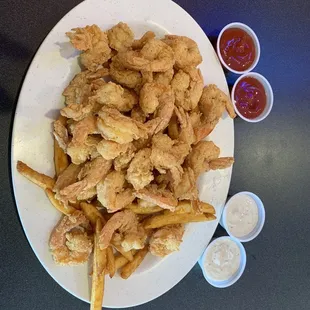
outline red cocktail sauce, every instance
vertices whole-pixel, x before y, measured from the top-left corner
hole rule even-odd
[[[220,39],[220,52],[223,59],[226,64],[232,69],[238,71],[244,71],[248,69],[253,63],[255,59],[256,53],[254,42],[252,38],[248,33],[243,30],[239,28],[231,28],[224,31]]]
[[[236,107],[242,116],[249,119],[254,119],[260,115],[261,115],[264,110],[266,106],[266,102],[267,100],[265,90],[263,86],[257,79],[250,77],[246,77],[241,79],[236,86],[234,93],[234,98]]]

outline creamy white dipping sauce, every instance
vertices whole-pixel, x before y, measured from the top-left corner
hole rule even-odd
[[[213,280],[219,281],[223,281],[227,280],[235,274],[238,270],[240,265],[241,259],[241,254],[239,246],[232,240],[228,238],[215,240],[209,247],[206,256],[204,264],[205,271],[208,277]]]
[[[228,203],[226,207],[226,225],[231,235],[238,237],[243,237],[247,235],[253,231],[258,222],[258,208],[256,203],[254,199],[248,195],[244,194],[240,194],[242,195],[237,195],[231,198]]]

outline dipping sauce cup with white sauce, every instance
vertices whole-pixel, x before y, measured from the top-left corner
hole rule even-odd
[[[246,253],[244,248],[242,244],[237,240],[231,237],[226,236],[215,239],[209,244],[198,262],[203,272],[203,274],[207,282],[208,282],[213,286],[219,288],[225,288],[232,285],[240,278],[244,271],[246,264]]]
[[[253,240],[261,231],[264,225],[265,219],[265,211],[264,206],[260,198],[256,195],[250,192],[240,192],[230,198],[226,204],[224,208],[220,222],[221,226],[225,229],[230,236],[237,239],[241,242],[247,242]]]

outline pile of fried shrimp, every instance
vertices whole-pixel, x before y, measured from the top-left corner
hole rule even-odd
[[[66,34],[74,48],[80,51],[81,72],[76,75],[63,92],[66,104],[60,111],[60,116],[53,124],[55,177],[49,177],[34,170],[21,161],[17,161],[17,170],[28,179],[44,189],[52,205],[62,213],[62,218],[51,234],[49,245],[55,263],[62,265],[76,265],[86,263],[93,253],[93,263],[91,305],[92,309],[101,309],[103,297],[105,273],[113,277],[118,270],[122,278],[127,279],[137,268],[148,253],[162,257],[178,251],[183,237],[185,223],[215,220],[215,210],[213,206],[200,200],[196,182],[200,174],[213,170],[229,168],[235,160],[231,157],[220,157],[220,149],[212,142],[204,139],[210,134],[226,111],[231,118],[236,117],[229,97],[214,85],[205,86],[201,72],[197,67],[203,61],[197,43],[186,36],[168,35],[159,39],[149,30],[139,39],[134,39],[134,33],[126,23],[121,22],[104,32],[96,25],[73,29]]]

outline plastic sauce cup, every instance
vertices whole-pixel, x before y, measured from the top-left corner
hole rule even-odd
[[[255,72],[250,72],[242,75],[237,79],[233,86],[231,93],[231,98],[234,108],[234,109],[238,116],[239,116],[244,120],[248,122],[254,123],[259,122],[265,119],[270,113],[273,106],[274,97],[272,88],[270,84],[266,78],[260,74]],[[249,119],[242,115],[238,110],[236,106],[236,102],[234,96],[236,87],[240,80],[247,77],[251,77],[257,80],[261,83],[264,88],[266,95],[266,106],[262,113],[260,115],[253,119]]]
[[[239,240],[241,242],[247,242],[252,240],[258,236],[262,229],[264,225],[265,221],[265,211],[264,206],[261,200],[258,196],[253,193],[244,191],[246,192],[240,192],[230,198],[226,204],[225,204],[223,212],[220,221],[220,225],[226,230],[229,235],[235,239]],[[232,199],[238,195],[246,195],[251,197],[256,203],[258,210],[258,221],[256,225],[252,231],[248,234],[244,236],[240,237],[238,237],[234,236],[232,232],[230,231],[226,222],[227,212],[227,207],[229,206],[231,199]]]
[[[225,288],[230,286],[237,282],[243,273],[245,269],[246,263],[246,252],[242,244],[236,239],[228,236],[224,236],[224,237],[217,238],[212,240],[209,244],[200,258],[198,262],[202,270],[204,276],[207,282],[213,286],[219,288]],[[204,264],[206,257],[207,254],[212,244],[217,241],[222,239],[227,239],[231,240],[237,244],[240,250],[240,264],[238,269],[235,274],[230,277],[229,279],[222,281],[218,281],[210,278],[207,274],[205,269]]]
[[[245,24],[238,22],[232,22],[224,27],[221,31],[218,37],[217,42],[217,54],[222,64],[227,70],[236,74],[243,74],[252,71],[256,66],[259,60],[260,56],[260,44],[258,38],[255,33],[250,27]],[[238,28],[244,31],[249,35],[250,35],[253,40],[255,48],[256,53],[255,54],[255,58],[252,64],[248,69],[241,71],[235,70],[231,68],[227,65],[222,57],[220,49],[220,42],[222,35],[224,31],[233,28]]]

